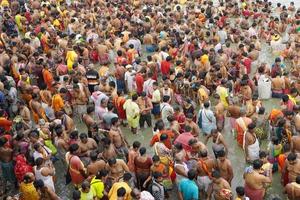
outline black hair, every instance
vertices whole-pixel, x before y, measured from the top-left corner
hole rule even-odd
[[[117,192],[117,197],[124,197],[126,194],[126,189],[123,187],[122,187],[118,189]]]
[[[124,172],[123,179],[125,181],[130,181],[130,180],[132,177],[131,173],[127,172],[125,174]]]
[[[287,158],[288,161],[295,161],[297,158],[297,154],[296,154],[292,152],[290,153],[289,154]]]
[[[220,171],[216,170],[215,169],[212,173],[212,177],[215,178],[220,178],[221,176]]]
[[[76,143],[72,144],[71,144],[69,148],[70,153],[73,154],[79,149],[79,145]]]
[[[257,170],[261,168],[263,164],[263,162],[261,160],[257,159],[253,161],[253,168]]]
[[[144,155],[146,152],[146,148],[145,147],[141,147],[139,150],[140,155]]]
[[[108,159],[108,163],[111,167],[111,165],[116,164],[116,158],[112,157],[114,158],[110,158]]]
[[[237,187],[236,188],[236,192],[238,195],[239,196],[244,196],[245,194],[244,187],[240,186],[239,186]]]
[[[134,141],[133,144],[133,148],[140,148],[141,144],[139,141]]]
[[[189,170],[187,176],[188,174],[188,179],[193,180],[197,177],[197,171],[195,169],[191,169]]]

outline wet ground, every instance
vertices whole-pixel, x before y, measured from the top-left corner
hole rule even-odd
[[[228,156],[231,162],[234,169],[234,177],[232,183],[232,190],[234,191],[237,186],[244,186],[243,173],[244,169],[246,165],[245,163],[244,154],[241,148],[238,146],[233,134],[232,134],[230,126],[228,122],[225,122],[225,127],[223,131],[224,136],[229,148],[229,152]],[[123,131],[130,145],[136,140],[140,141],[143,146],[147,147],[148,153],[149,155],[153,155],[153,149],[149,145],[150,140],[153,135],[152,128],[146,128],[139,131],[138,135],[133,135],[128,128],[122,128]],[[57,168],[62,170],[57,170],[57,175],[58,179],[56,185],[56,190],[59,195],[63,200],[67,200],[70,196],[73,189],[72,186],[65,186],[64,182],[65,168],[62,164],[62,160],[55,163]],[[280,183],[280,176],[277,172],[273,177],[272,185],[268,191],[266,199],[273,199],[270,197],[285,197],[282,193],[283,189]],[[263,44],[263,47],[260,58],[259,58],[261,62],[267,62],[268,64],[272,64],[275,58],[271,55],[269,47]],[[273,107],[279,107],[279,100],[274,99],[270,99],[263,102],[263,104],[266,108],[266,111],[270,111]],[[85,132],[86,130],[84,124],[77,122],[77,126],[80,132]],[[267,141],[262,141],[261,149],[266,151]],[[176,199],[175,191],[173,191],[171,196],[174,197],[171,199]],[[208,147],[212,154],[211,147],[211,143],[208,143]],[[203,136],[199,136],[203,142]],[[255,70],[253,68],[253,73]]]
[[[224,136],[229,148],[229,152],[228,156],[232,163],[234,170],[234,177],[232,182],[232,186],[233,192],[237,186],[243,185],[243,172],[246,165],[244,160],[244,154],[241,148],[237,144],[235,139],[230,130],[229,123],[226,123],[223,133]],[[56,191],[63,200],[67,200],[70,199],[71,193],[73,191],[73,187],[70,185],[65,187],[65,177],[64,177],[66,170],[64,165],[62,161],[55,162],[57,175]],[[124,134],[131,145],[136,139],[141,142],[143,146],[147,147],[148,153],[149,154],[153,155],[153,150],[149,146],[149,142],[153,134],[151,128],[147,128],[143,130],[140,130],[138,135],[131,134],[129,128],[123,128]],[[284,195],[282,193],[283,189],[280,183],[280,178],[279,173],[275,173],[273,177],[272,185],[269,189],[267,193],[266,199],[271,199],[276,196],[279,197],[284,198]],[[271,54],[268,46],[264,45],[263,46],[259,59],[262,62],[266,62],[269,64],[273,64],[274,58]],[[279,107],[279,100],[271,99],[263,102],[268,112],[270,109],[275,107]],[[76,124],[80,132],[84,132],[86,131],[85,127],[82,123],[78,122]],[[274,3],[280,2],[287,5],[292,1],[286,0],[273,0]],[[266,150],[267,141],[262,143],[261,149]],[[300,0],[293,0],[298,8],[300,5]],[[177,199],[176,195],[172,194],[170,199]],[[211,149],[211,143],[209,143],[207,148]],[[201,135],[200,138],[203,142],[203,138]],[[255,71],[255,69],[252,70]]]

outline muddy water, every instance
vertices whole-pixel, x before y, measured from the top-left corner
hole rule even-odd
[[[235,139],[231,132],[229,123],[227,121],[224,128],[223,134],[228,145],[229,149],[229,154],[228,156],[232,163],[234,170],[234,177],[232,182],[232,186],[233,192],[236,187],[244,184],[243,176],[243,172],[246,165],[244,160],[244,154],[241,148],[237,144]],[[64,182],[65,178],[65,168],[61,160],[56,163],[57,175],[56,190],[59,195],[61,199],[66,200],[70,199],[73,188],[71,185],[65,186]],[[122,130],[131,145],[133,141],[137,140],[141,142],[143,146],[147,147],[148,153],[149,154],[153,155],[153,149],[149,147],[149,142],[152,136],[152,132],[151,128],[147,128],[141,131],[140,130],[138,135],[132,135],[127,127]],[[265,199],[271,199],[274,197],[279,197],[284,198],[283,189],[280,183],[280,178],[279,173],[275,173],[273,177],[273,181],[271,187],[269,188]],[[261,53],[259,58],[259,62],[266,62],[270,65],[273,64],[275,57],[271,54],[269,46],[263,43]],[[263,102],[267,111],[275,107],[279,107],[279,100],[271,99]],[[272,0],[274,4],[278,2],[287,5],[292,1],[288,0]],[[78,129],[82,132],[86,131],[85,127],[81,122],[77,122]],[[263,142],[261,149],[266,151],[267,142]],[[300,7],[300,0],[294,0],[296,7]],[[174,191],[171,199],[177,199]],[[208,144],[209,149],[211,149],[211,143]],[[199,137],[203,140],[202,136]],[[255,69],[252,70],[255,71]]]

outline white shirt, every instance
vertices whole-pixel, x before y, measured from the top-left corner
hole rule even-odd
[[[150,78],[151,79],[146,80],[143,85],[143,91],[146,92],[147,96],[152,95],[153,91],[153,83],[156,81],[154,80]]]
[[[169,120],[168,122],[167,117],[172,115],[174,114],[174,110],[172,106],[168,103],[164,103],[166,102],[162,103],[160,107],[161,109],[161,113],[163,121],[167,129],[169,125]]]
[[[127,83],[127,87],[130,92],[131,92],[136,88],[135,81],[135,77],[136,71],[134,70],[130,71],[132,72],[126,71],[124,77],[125,75],[125,80]]]

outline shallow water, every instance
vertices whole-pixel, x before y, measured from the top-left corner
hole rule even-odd
[[[231,162],[234,169],[234,177],[232,183],[232,191],[234,192],[236,187],[244,185],[243,174],[245,166],[244,154],[241,148],[237,144],[235,139],[231,132],[229,124],[230,123],[226,123],[223,133],[224,136],[229,148],[229,152],[228,156]],[[57,171],[57,175],[56,190],[60,197],[64,200],[70,199],[71,193],[74,188],[70,185],[65,187],[64,181],[65,169],[63,166],[61,161],[59,161],[55,164],[58,170]],[[153,149],[149,147],[149,142],[152,136],[152,130],[149,128],[147,128],[142,131],[140,131],[138,135],[132,135],[127,127],[123,129],[123,130],[126,137],[131,145],[136,139],[141,142],[143,146],[147,147],[148,154],[153,155]],[[273,176],[272,186],[269,188],[265,199],[272,199],[274,196],[284,198],[284,196],[282,193],[283,189],[280,182],[280,174],[276,172]],[[275,57],[270,53],[270,49],[268,45],[264,44],[262,46],[262,50],[259,57],[259,62],[266,62],[270,65],[273,64]],[[272,99],[262,102],[268,111],[275,107],[279,107],[279,101],[275,99]],[[272,3],[281,3],[288,6],[291,0],[273,0]],[[77,126],[80,132],[86,131],[85,126],[81,123],[77,122]],[[296,7],[300,7],[300,0],[294,0]],[[267,142],[263,142],[261,148],[262,150],[266,150],[266,146]],[[175,192],[173,192],[171,199],[177,199]],[[207,148],[211,149],[211,143],[209,143]],[[203,140],[202,136],[199,137]],[[254,71],[256,69],[251,69]]]

